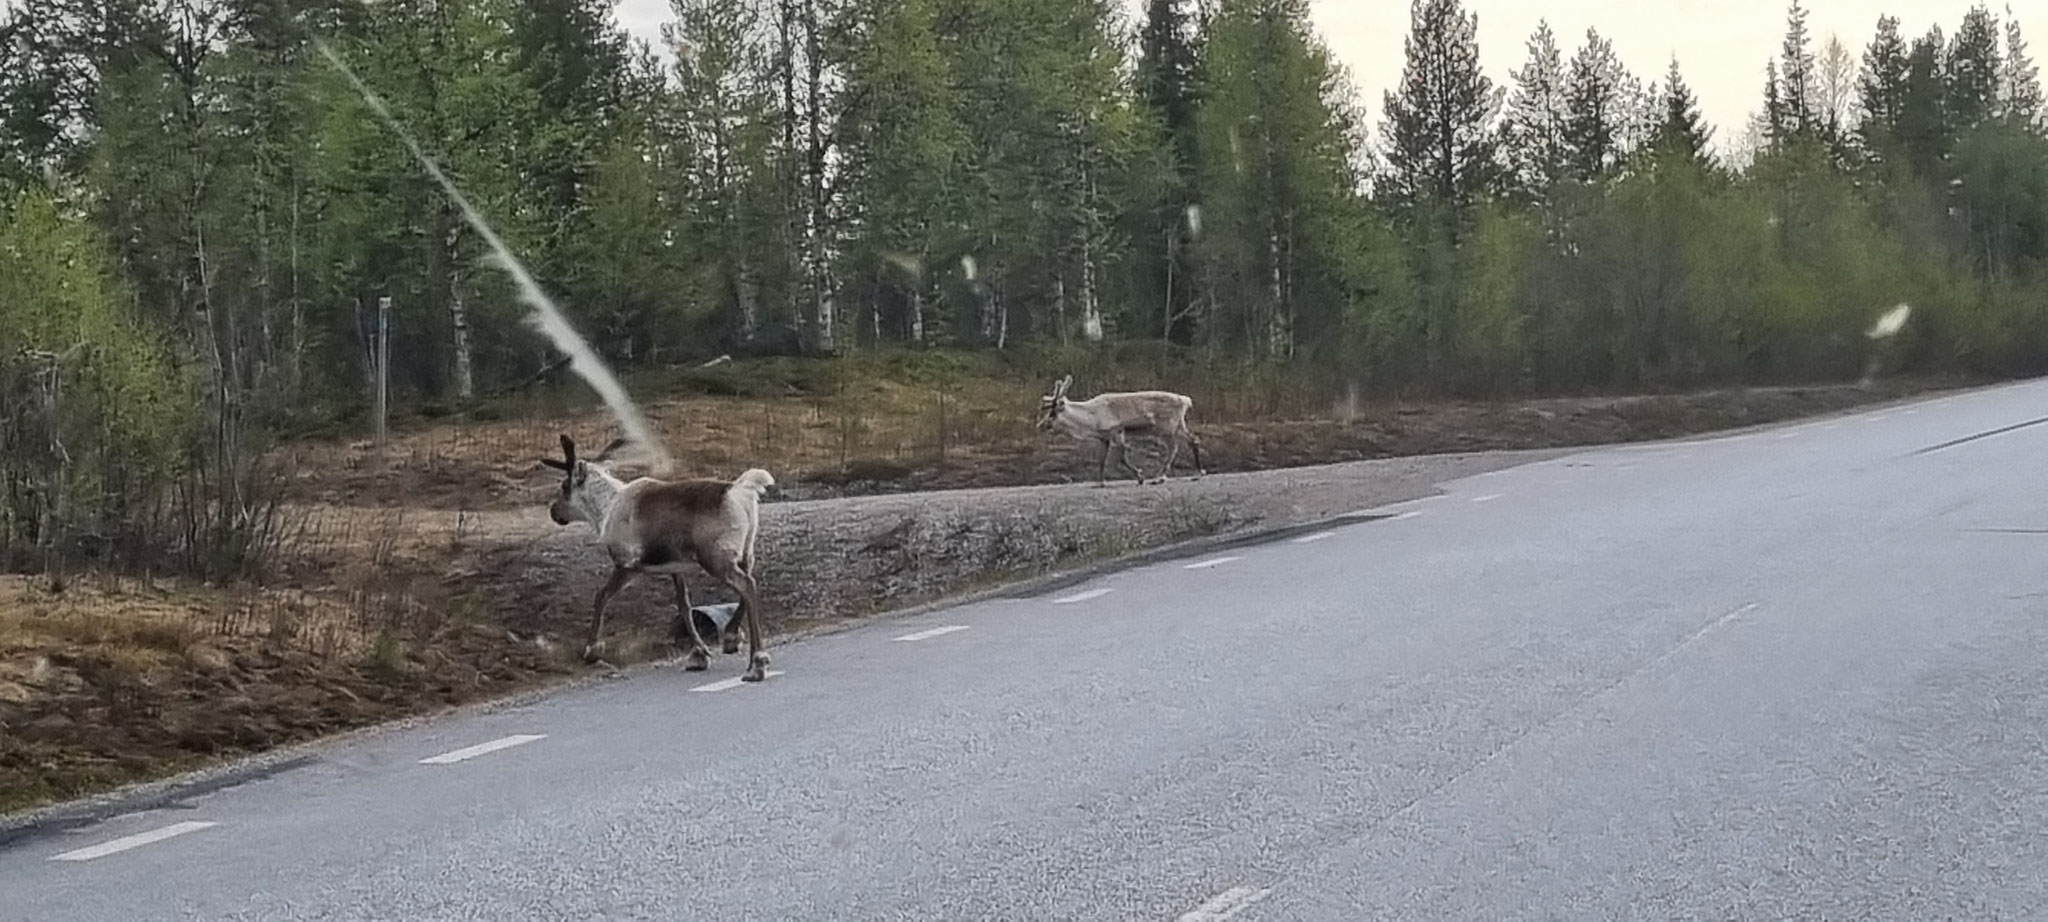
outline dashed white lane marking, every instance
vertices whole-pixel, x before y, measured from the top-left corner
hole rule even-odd
[[[1067,605],[1087,601],[1107,595],[1115,590],[1109,588],[1099,588],[1081,592],[1054,600],[1053,604]]]
[[[1291,543],[1298,544],[1305,544],[1312,543],[1334,537],[1335,531],[1322,531],[1298,537],[1291,539]]]
[[[1501,498],[1501,494],[1488,494],[1476,497],[1469,500],[1473,503],[1481,503],[1493,501]]]
[[[443,765],[456,763],[490,753],[536,741],[545,738],[545,734],[516,734],[420,760],[421,764]]]
[[[1184,569],[1191,570],[1208,569],[1241,560],[1243,558],[1236,556],[1223,556],[1184,565]]]
[[[1253,904],[1263,899],[1272,892],[1270,888],[1260,889],[1245,887],[1234,887],[1211,898],[1190,911],[1179,916],[1177,922],[1219,922],[1232,918]]]
[[[736,677],[714,682],[692,688],[691,692],[719,692],[739,687],[745,683],[743,677]],[[769,670],[764,673],[764,678],[770,678],[784,674],[779,670]]]
[[[218,825],[212,822],[198,821],[188,821],[116,839],[97,845],[67,852],[53,856],[50,861],[87,861]]]
[[[933,628],[895,638],[896,642],[917,642],[930,639],[952,633],[969,629],[967,625],[947,625]]]

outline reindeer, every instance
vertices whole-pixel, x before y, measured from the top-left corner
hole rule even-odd
[[[745,623],[750,661],[742,680],[762,682],[770,658],[761,648],[761,607],[753,574],[759,498],[775,484],[769,472],[752,468],[732,482],[705,479],[669,482],[643,477],[625,483],[611,473],[607,461],[627,440],[616,440],[593,459],[578,460],[574,441],[566,434],[560,436],[564,459],[542,459],[544,465],[564,472],[564,480],[548,511],[556,524],[590,523],[613,564],[612,574],[596,596],[585,657],[592,660],[600,654],[606,607],[611,598],[640,574],[669,576],[680,616],[693,643],[684,668],[698,672],[708,668],[709,651],[696,627],[682,574],[688,560],[735,589],[742,599],[733,624]],[[737,653],[737,639],[728,634],[722,638],[725,653]]]
[[[1038,427],[1042,430],[1057,428],[1078,439],[1100,440],[1104,450],[1098,468],[1098,485],[1106,485],[1106,466],[1113,448],[1121,464],[1141,483],[1166,481],[1184,439],[1193,452],[1198,477],[1205,474],[1201,459],[1201,444],[1188,427],[1186,417],[1193,404],[1188,396],[1162,391],[1099,394],[1085,401],[1071,401],[1065,396],[1073,381],[1071,374],[1054,383],[1052,392],[1041,399]],[[1129,461],[1127,436],[1131,433],[1155,433],[1168,442],[1169,453],[1157,477],[1148,479]]]

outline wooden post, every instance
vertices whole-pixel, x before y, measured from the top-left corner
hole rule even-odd
[[[376,443],[380,449],[386,444],[388,416],[388,389],[390,350],[389,338],[391,298],[383,295],[378,301],[378,310],[376,344],[376,390],[375,397]]]

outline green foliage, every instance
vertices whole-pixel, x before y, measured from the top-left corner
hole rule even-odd
[[[56,549],[71,531],[116,532],[91,526],[97,521],[124,514],[124,500],[149,497],[155,485],[174,475],[188,436],[190,396],[185,379],[117,282],[112,260],[97,232],[80,215],[65,212],[48,194],[29,191],[0,209],[0,340],[8,351],[0,357],[0,565],[22,548]]]
[[[0,216],[0,340],[14,353],[5,360],[20,361],[27,352],[55,356],[63,379],[63,442],[75,458],[91,458],[104,472],[126,466],[142,477],[166,469],[177,454],[189,412],[186,383],[156,333],[132,312],[131,301],[119,285],[113,262],[97,232],[78,215],[67,213],[46,193],[28,192],[13,200]]]

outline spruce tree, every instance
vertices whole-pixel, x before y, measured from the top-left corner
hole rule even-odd
[[[1569,154],[1565,142],[1568,114],[1567,76],[1555,37],[1547,22],[1542,22],[1527,42],[1528,56],[1522,67],[1513,74],[1514,84],[1502,130],[1510,181],[1517,192],[1530,198],[1541,198],[1569,174]]]
[[[1504,171],[1498,161],[1499,140],[1493,124],[1502,97],[1480,66],[1477,44],[1477,16],[1464,11],[1460,0],[1413,0],[1410,32],[1405,45],[1406,63],[1398,90],[1385,94],[1385,170],[1380,183],[1381,194],[1397,213],[1411,219],[1428,207],[1445,209],[1461,221],[1482,198],[1497,191]]]

